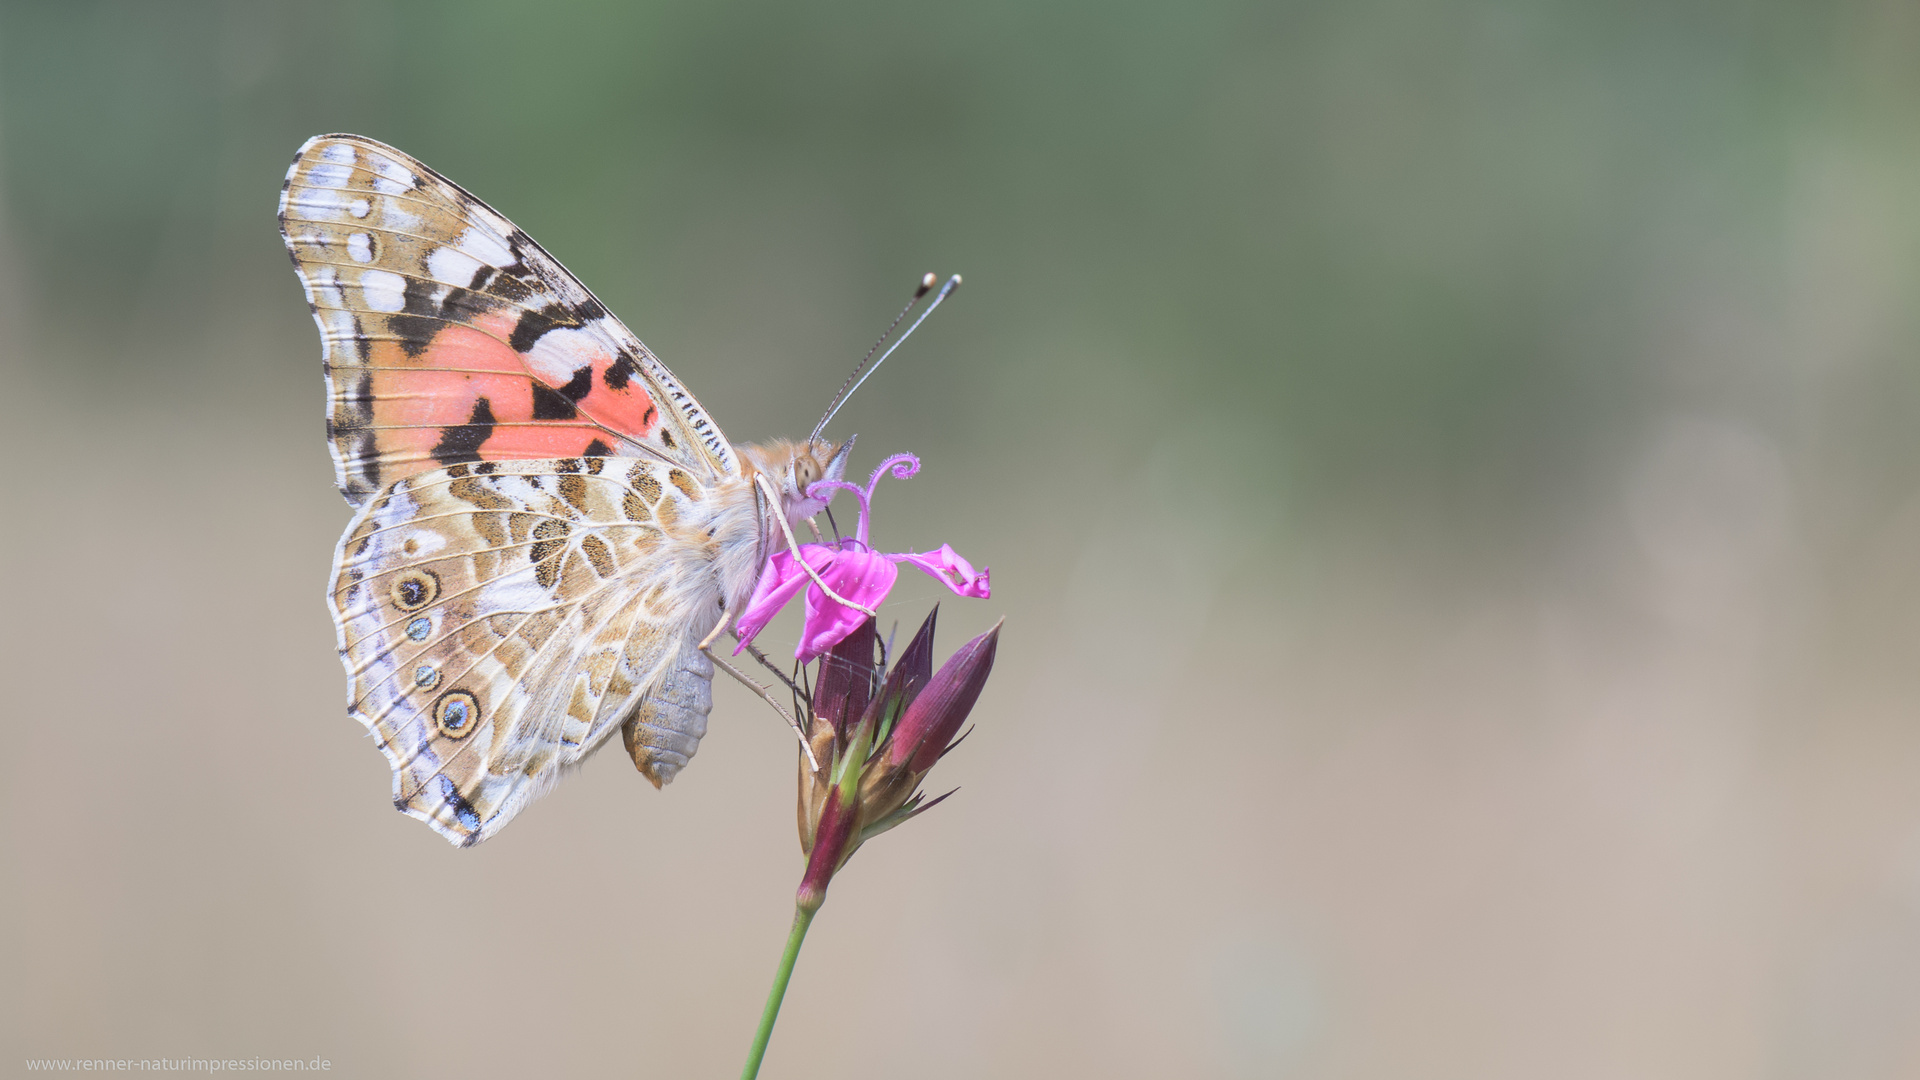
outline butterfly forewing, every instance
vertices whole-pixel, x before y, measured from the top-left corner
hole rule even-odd
[[[400,151],[360,136],[326,135],[304,144],[289,171],[280,206],[281,228],[322,336],[329,400],[328,427],[341,492],[357,507],[398,478],[451,464],[581,456],[649,456],[684,467],[703,479],[738,474],[734,451],[716,426],[666,368],[563,267],[509,221],[458,186]]]
[[[645,744],[635,759],[659,783],[687,762],[704,731],[710,666],[693,644],[718,618],[717,592],[682,564],[700,553],[683,531],[709,493],[684,473],[644,459],[584,458],[452,465],[399,480],[366,506],[342,538],[331,593],[350,684],[350,711],[370,728],[393,767],[395,804],[460,844],[484,840],[627,720],[629,745]]]

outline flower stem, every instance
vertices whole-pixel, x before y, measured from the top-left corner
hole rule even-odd
[[[818,905],[812,906],[796,905],[795,918],[748,1057],[742,1073],[742,1080],[755,1080],[764,1056],[800,949]]]

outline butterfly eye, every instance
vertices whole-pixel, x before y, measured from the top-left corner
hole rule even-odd
[[[445,694],[436,702],[433,712],[436,725],[442,733],[452,738],[461,738],[472,729],[478,710],[477,699],[469,692],[462,690],[453,690]]]
[[[817,465],[811,457],[801,457],[796,460],[794,468],[796,484],[799,490],[804,493],[807,487],[819,478],[819,471]]]
[[[428,571],[416,568],[405,572],[394,581],[390,591],[393,603],[403,611],[417,610],[430,604],[438,595],[439,583],[436,576]]]

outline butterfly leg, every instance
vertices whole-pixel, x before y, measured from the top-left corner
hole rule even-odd
[[[744,644],[744,648],[760,665],[771,673],[795,695],[798,699],[810,708],[811,704],[810,695],[775,665],[754,645],[749,642]],[[733,635],[738,641],[738,633]]]
[[[783,708],[767,687],[752,680],[726,660],[712,651],[711,645],[730,625],[733,618],[729,615],[718,623],[715,629],[696,647],[715,664],[760,697],[775,710],[795,733],[811,767],[818,771],[819,767],[801,725],[787,710]]]
[[[724,632],[730,628],[734,618],[733,614],[729,611],[715,626],[697,646],[699,650],[710,653],[710,647]]]

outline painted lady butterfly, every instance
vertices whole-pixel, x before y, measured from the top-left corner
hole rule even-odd
[[[688,763],[706,729],[713,664],[700,647],[726,613],[740,611],[781,529],[769,508],[776,493],[788,524],[822,509],[803,493],[814,480],[842,479],[852,439],[837,447],[819,439],[735,448],[670,372],[559,263],[497,212],[410,156],[368,138],[337,134],[311,138],[295,156],[279,201],[281,229],[322,338],[328,397],[327,427],[340,491],[358,511],[339,542],[329,594],[349,685],[349,712],[368,728],[393,767],[395,805],[462,847],[488,838],[619,729],[637,769],[659,787]]]

